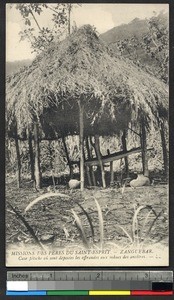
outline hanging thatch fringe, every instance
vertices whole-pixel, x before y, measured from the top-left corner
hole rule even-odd
[[[147,126],[149,121],[167,117],[168,105],[168,94],[167,87],[160,81],[138,68],[129,60],[113,57],[109,49],[97,35],[90,25],[86,25],[70,35],[69,37],[60,43],[52,43],[48,49],[37,57],[30,66],[7,78],[6,95],[8,128],[9,134],[12,129],[14,117],[18,118],[19,128],[19,134],[23,135],[28,124],[32,126],[34,114],[38,119],[43,116],[45,128],[52,126],[58,132],[64,132],[64,135],[79,133],[78,112],[78,101],[84,99],[84,135],[96,135],[94,134],[106,135],[116,133],[127,127],[130,121],[137,123],[143,113]],[[49,136],[49,130],[44,129],[43,136]]]

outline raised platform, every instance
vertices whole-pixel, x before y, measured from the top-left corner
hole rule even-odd
[[[113,153],[114,154],[105,155],[107,156],[102,156],[102,160],[103,164],[117,160],[121,159],[132,154],[138,153],[142,152],[142,148],[138,147],[139,148],[134,148],[126,152],[122,151]],[[94,159],[86,160],[85,162],[85,166],[95,166],[99,165],[99,162],[97,158],[92,158]],[[78,161],[71,161],[71,163],[72,165],[77,164],[79,165],[80,162]],[[153,148],[148,148],[147,151],[153,150]]]

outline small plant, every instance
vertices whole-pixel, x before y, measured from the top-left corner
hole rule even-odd
[[[30,234],[38,246],[44,250],[45,250],[45,248],[42,243],[38,238],[33,229],[26,219],[27,218],[20,213],[8,202],[7,201],[7,205],[10,207],[11,211],[9,209],[8,211],[13,214],[16,215],[17,219],[21,221],[27,229]],[[58,196],[64,198],[69,199],[71,198],[67,195],[59,193],[54,193],[50,192],[52,193],[47,193],[38,197],[30,202],[28,206],[25,209],[24,213],[28,212],[35,204],[43,200],[48,199],[51,197],[56,197]],[[66,236],[66,233],[65,234]]]
[[[94,227],[90,216],[83,207],[83,206],[78,203],[76,203],[82,210],[86,216],[90,226],[91,231],[91,235],[93,243],[92,245],[90,243],[86,236],[84,226],[81,221],[80,219],[74,210],[72,210],[73,215],[75,222],[75,224],[77,228],[80,233],[80,236],[82,240],[84,247],[88,248],[92,246],[95,246],[94,241]],[[100,244],[100,248],[103,248],[104,230],[103,216],[101,208],[97,200],[94,198],[97,209],[99,222],[99,228]]]
[[[31,235],[35,241],[38,246],[43,250],[45,250],[45,248],[41,242],[40,242],[33,229],[29,224],[25,217],[20,213],[8,202],[7,203],[8,207],[9,206],[12,211],[12,213],[14,213],[19,220],[21,220],[24,225],[27,229],[28,231]]]
[[[150,236],[151,231],[156,222],[162,214],[163,213],[163,209],[158,215],[155,211],[150,205],[143,205],[135,209],[135,210],[132,222],[131,233],[130,233],[125,229],[122,226],[118,225],[116,226],[118,227],[125,233],[129,240],[131,246],[137,246],[135,247],[143,246]],[[139,225],[138,216],[141,210],[147,210],[148,208],[149,212],[147,213],[145,218],[141,230]],[[145,231],[145,228],[146,226],[150,216],[152,214],[152,212],[155,217],[153,221],[148,227]]]
[[[151,231],[154,226],[156,222],[162,214],[163,210],[159,213],[157,214],[153,208],[149,205],[143,205],[135,209],[132,221],[131,232],[129,233],[123,226],[117,225],[116,226],[123,231],[126,236],[127,236],[128,240],[127,246],[129,246],[142,247],[147,241],[150,236]],[[91,245],[86,235],[84,226],[82,222],[76,213],[72,210],[73,216],[74,217],[76,226],[80,234],[84,247],[96,247],[95,243],[94,242],[94,227],[92,223],[91,219],[89,215],[84,209],[82,206],[77,203],[82,210],[86,216],[90,225],[92,234],[93,244]],[[97,200],[94,198],[97,209],[99,222],[98,225],[99,229],[100,243],[100,248],[103,248],[104,232],[104,227],[103,216],[101,208]],[[139,214],[144,210],[148,210],[148,212],[145,217],[142,225],[140,229],[139,218]],[[147,225],[149,218],[152,213],[155,217],[151,223]],[[105,246],[110,244],[114,246],[115,247],[119,248],[119,246],[114,242],[106,242]]]
[[[101,208],[97,200],[95,198],[95,202],[97,207],[98,214],[99,224],[100,240],[100,246],[102,249],[103,245],[104,233],[104,229],[103,216]]]
[[[89,246],[89,241],[87,239],[84,228],[80,219],[74,210],[72,208],[72,211],[74,218],[76,226],[80,234],[83,244],[85,248],[89,248],[90,244]]]
[[[52,169],[51,172],[52,179],[53,185],[53,189],[55,193],[56,190],[55,179],[54,174]]]
[[[129,231],[122,226],[116,224],[116,227],[120,229],[126,235],[127,239],[126,247],[142,247],[149,240],[152,229],[159,218],[163,213],[163,209],[158,215],[151,205],[142,205],[137,208],[134,208],[134,214],[132,220],[131,230]],[[79,233],[84,247],[89,249],[90,248],[96,248],[103,249],[104,245],[104,226],[103,213],[101,207],[98,202],[94,196],[94,201],[97,209],[98,219],[98,224],[97,224],[99,232],[99,243],[96,244],[94,231],[95,225],[91,218],[90,213],[85,210],[83,206],[76,201],[73,202],[81,209],[83,214],[86,218],[90,229],[90,238],[86,232],[86,227],[83,223],[82,220],[75,211],[73,208],[71,212],[77,229]],[[18,220],[20,220],[25,226],[30,234],[38,245],[43,249],[45,248],[40,240],[39,240],[34,231],[24,216],[15,209],[11,204],[7,202],[8,205],[11,210],[10,213],[15,214]],[[25,209],[25,213],[29,211],[33,206],[41,201],[49,199],[52,197],[54,198],[59,197],[70,200],[70,196],[60,193],[50,192],[33,199]],[[119,248],[120,246],[113,242],[106,241],[105,246],[110,246]],[[148,210],[140,225],[139,219],[140,213]],[[67,230],[63,228],[67,241],[69,234]],[[154,216],[153,220],[148,220],[152,214]],[[122,196],[124,193],[124,184],[123,186]]]
[[[58,196],[66,199],[70,199],[71,198],[67,195],[60,193],[49,192],[49,193],[44,194],[31,201],[30,203],[25,209],[25,213],[29,210],[36,204],[41,201],[47,199],[47,200],[51,197],[58,197]]]

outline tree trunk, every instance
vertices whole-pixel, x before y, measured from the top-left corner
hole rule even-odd
[[[17,126],[15,129],[15,145],[16,149],[17,165],[17,187],[20,188],[21,186],[21,165],[20,152],[19,143],[17,133]]]
[[[80,159],[80,177],[81,187],[81,191],[85,190],[84,189],[84,109],[83,105],[82,105],[79,100],[79,125],[80,129],[79,136],[79,143]]]
[[[65,152],[68,164],[70,171],[70,178],[72,178],[73,172],[73,166],[71,165],[71,161],[70,160],[68,151],[66,143],[65,138],[66,137],[62,136],[62,140],[64,147]]]
[[[39,131],[38,124],[36,121],[34,124],[34,135],[35,151],[35,179],[36,189],[40,189],[41,187],[41,178],[40,161],[40,153],[39,136]]]
[[[148,165],[147,148],[147,146],[146,131],[144,118],[142,118],[141,125],[141,139],[142,155],[142,159],[143,169],[143,173],[145,176],[149,176]]]
[[[167,149],[166,144],[165,131],[164,126],[164,122],[163,120],[160,124],[160,127],[161,141],[163,153],[163,157],[164,167],[165,176],[169,175],[168,174],[168,160]]]
[[[123,151],[126,152],[127,152],[127,144],[126,139],[127,133],[125,129],[123,132],[122,139],[122,143]],[[128,158],[127,155],[124,159],[125,163],[125,167],[126,175],[127,177],[129,173]]]
[[[106,188],[105,174],[103,165],[102,160],[101,154],[100,152],[99,137],[98,135],[95,135],[95,147],[97,155],[98,160],[100,165],[102,180],[103,189],[104,188]]]
[[[32,137],[31,132],[29,132],[28,137],[29,152],[30,160],[31,176],[31,180],[35,180],[34,171],[34,156],[32,142]]]

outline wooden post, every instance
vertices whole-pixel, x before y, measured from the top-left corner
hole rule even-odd
[[[89,159],[92,157],[91,152],[91,151],[89,143],[88,136],[86,136],[85,139],[87,152],[88,158]]]
[[[79,105],[79,143],[80,159],[80,180],[81,184],[80,186],[82,192],[84,189],[84,108],[80,101],[80,99],[78,103]]]
[[[122,141],[122,145],[124,153],[125,152],[127,152],[127,145],[126,141],[127,131],[125,130],[123,130]],[[128,157],[127,156],[124,158],[125,166],[126,175],[128,178],[129,170],[128,161]]]
[[[164,125],[164,121],[161,121],[160,123],[160,127],[161,141],[163,153],[163,157],[164,167],[165,176],[169,175],[168,174],[168,159],[167,150],[166,143],[165,132]]]
[[[96,151],[94,145],[93,141],[92,143],[92,138],[90,135],[89,140],[87,137],[87,151],[89,151],[89,157],[87,158],[92,158],[92,148],[93,146],[96,153]],[[95,175],[93,168],[93,166],[90,166],[90,171],[92,179],[93,185],[94,186],[96,186],[96,182]]]
[[[50,165],[52,171],[53,168],[53,162],[52,157],[53,155],[51,147],[51,141],[48,141],[49,147],[48,146],[49,150],[50,160]]]
[[[146,129],[145,126],[145,121],[143,117],[142,116],[141,123],[141,139],[142,155],[142,159],[143,169],[143,173],[146,177],[147,176],[149,175],[148,166],[147,148]]]
[[[90,143],[91,145],[94,149],[97,160],[98,159],[97,150],[96,152],[95,142],[92,141],[92,136],[90,136]],[[92,176],[93,177],[95,184],[93,185],[96,185],[95,174],[93,168],[92,169],[92,173],[93,171]],[[97,165],[97,171],[96,169],[97,173],[100,171],[100,166]]]
[[[35,181],[36,189],[40,189],[41,187],[41,178],[40,161],[40,153],[39,136],[39,130],[37,121],[35,121],[34,124],[34,136],[35,152]]]
[[[21,186],[21,166],[20,151],[18,138],[17,129],[17,124],[15,127],[15,145],[16,149],[17,165],[17,187],[20,188]]]
[[[110,185],[113,185],[114,181],[114,176],[113,165],[113,161],[111,161],[110,164]],[[107,154],[110,155],[110,151],[111,150],[107,149]]]
[[[94,148],[96,156],[97,158],[97,154],[95,144],[92,140],[92,136],[90,136],[90,143],[93,148]]]
[[[110,164],[110,184],[111,186],[114,182],[114,176],[113,165],[113,161],[111,161]]]
[[[88,167],[87,165],[86,169],[88,178],[89,185],[92,186],[91,174],[92,176],[95,174],[92,175],[93,169],[92,171],[92,167]],[[86,143],[86,146],[88,158],[89,159],[92,157],[90,148],[89,144],[88,135],[85,139]]]
[[[85,145],[83,147],[83,151],[84,161],[85,163],[86,158],[85,149]]]
[[[86,171],[88,180],[89,186],[92,186],[92,183],[90,173],[90,169],[87,165],[86,167]]]
[[[103,165],[102,160],[101,154],[100,152],[99,137],[98,135],[95,135],[95,147],[97,155],[97,156],[99,163],[101,171],[102,181],[103,188],[106,188],[105,174]]]
[[[70,178],[72,178],[73,172],[73,166],[71,165],[71,161],[70,160],[68,151],[66,143],[65,138],[66,137],[62,136],[62,140],[64,147],[65,152],[67,159],[68,164],[70,171]]]
[[[49,147],[50,161],[51,173],[53,186],[54,192],[55,190],[55,179],[53,169],[54,168],[53,165],[54,165],[53,162],[53,152],[51,148],[51,141],[49,141]]]
[[[96,182],[95,174],[93,168],[93,166],[91,166],[91,172],[93,184],[95,187],[97,185]]]
[[[32,142],[32,136],[31,132],[28,133],[28,137],[29,153],[30,159],[31,175],[31,180],[35,180],[34,171],[34,156]]]

